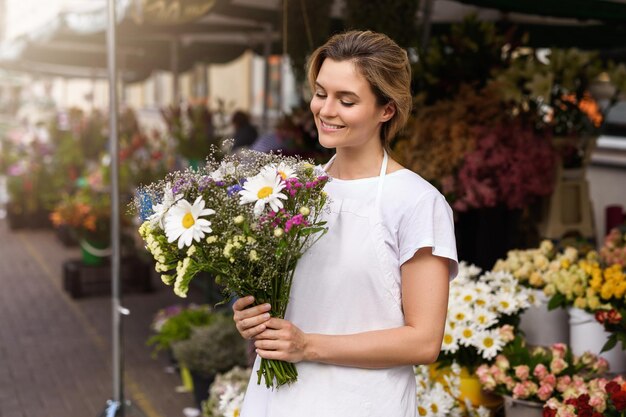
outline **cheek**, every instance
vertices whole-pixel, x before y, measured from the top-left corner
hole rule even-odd
[[[314,96],[311,100],[310,103],[310,109],[311,111],[314,115],[318,113],[322,106],[321,105],[321,101]]]

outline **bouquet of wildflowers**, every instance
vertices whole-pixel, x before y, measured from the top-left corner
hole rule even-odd
[[[479,268],[461,263],[459,267],[459,275],[450,285],[450,294],[444,335],[439,360],[445,365],[455,361],[472,373],[479,364],[492,361],[507,343],[511,342],[515,336],[515,328],[519,321],[519,315],[530,306],[530,289],[521,285],[509,272],[487,272],[482,274]]]
[[[608,364],[606,360],[586,351],[582,356],[575,356],[566,345],[559,343],[554,344],[549,348],[540,347],[530,348],[526,346],[522,339],[518,337],[515,341],[504,348],[503,352],[496,357],[495,363],[491,365],[483,364],[477,369],[476,373],[484,389],[503,395],[507,395],[517,399],[544,402],[551,398],[563,399],[573,389],[580,386],[593,377],[605,373],[608,369]]]
[[[226,297],[253,295],[257,304],[270,303],[272,307],[271,314],[275,317],[283,318],[287,307],[292,279],[299,258],[326,230],[322,216],[327,206],[327,197],[323,189],[328,180],[324,171],[299,158],[248,151],[238,155],[225,158],[221,163],[209,159],[205,168],[172,173],[160,182],[144,187],[138,194],[136,205],[145,220],[139,231],[156,262],[156,268],[165,284],[173,285],[175,294],[185,298],[191,280],[200,271],[208,271],[224,286]],[[272,387],[275,378],[278,386],[295,381],[298,375],[293,364],[279,361],[262,359],[258,382],[264,377],[266,386]]]

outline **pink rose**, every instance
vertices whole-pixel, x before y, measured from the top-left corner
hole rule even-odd
[[[508,360],[505,356],[500,354],[501,355],[497,355],[495,361],[495,365],[500,369],[504,371],[509,369],[510,368],[510,364]]]
[[[541,382],[541,383],[548,384],[554,386],[556,385],[557,381],[557,379],[555,375],[553,374],[547,374],[549,375],[545,376]]]
[[[512,391],[517,384],[514,379],[510,376],[506,376],[503,381],[506,386],[507,390]]]
[[[537,392],[537,394],[538,398],[542,401],[546,401],[551,397],[554,390],[554,386],[547,384],[542,384],[539,388]]]
[[[567,348],[566,344],[560,343],[556,343],[551,346],[551,350],[553,355],[553,357],[563,358],[565,355]]]
[[[506,344],[507,343],[511,341],[515,339],[514,331],[514,327],[510,325],[507,324],[502,326],[499,331],[500,336]]]
[[[536,365],[533,371],[533,375],[540,381],[544,379],[548,374],[548,370],[545,365],[541,364],[537,364],[539,365]]]
[[[559,374],[568,367],[567,361],[566,363],[564,359],[563,359],[559,357],[554,357],[551,362],[550,365],[551,372],[555,374]]]
[[[513,398],[520,399],[524,399],[528,397],[529,395],[528,389],[524,384],[520,383],[517,383],[512,390]]]
[[[519,365],[515,367],[514,368],[516,377],[523,381],[527,380],[529,376],[529,367],[526,365]]]
[[[597,412],[602,413],[605,411],[606,407],[606,400],[605,396],[601,393],[597,393],[590,396],[589,405],[593,407]]]
[[[571,382],[571,377],[566,375],[562,377],[558,378],[556,386],[557,391],[561,392],[561,393],[565,391],[569,386]]]
[[[593,367],[593,370],[599,373],[606,373],[609,369],[609,365],[608,361],[604,358],[600,357],[598,357]]]

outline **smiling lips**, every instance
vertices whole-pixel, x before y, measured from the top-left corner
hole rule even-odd
[[[320,118],[320,123],[322,127],[326,130],[336,130],[334,131],[341,129],[346,126],[338,125],[329,124]]]

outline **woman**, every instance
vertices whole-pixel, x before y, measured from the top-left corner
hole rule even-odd
[[[368,417],[416,417],[414,365],[436,361],[441,344],[446,316],[449,278],[456,276],[457,266],[452,214],[448,204],[438,191],[423,179],[387,156],[388,142],[406,122],[411,107],[410,68],[406,53],[386,36],[378,33],[353,31],[335,36],[314,52],[309,61],[308,78],[314,94],[310,105],[323,147],[336,149],[336,154],[324,168],[333,179],[325,186],[331,200],[331,210],[327,217],[329,231],[302,256],[297,267],[285,319],[269,318],[269,305],[254,306],[252,297],[242,298],[233,305],[234,319],[242,336],[254,340],[258,356],[255,365],[258,370],[259,357],[298,363],[298,382],[272,390],[257,384],[256,371],[252,374],[241,417]]]

